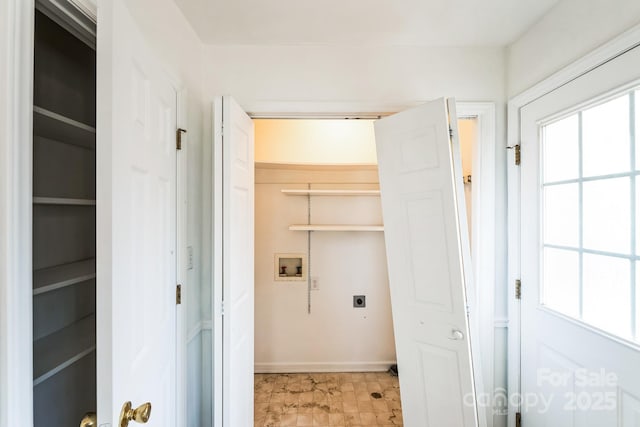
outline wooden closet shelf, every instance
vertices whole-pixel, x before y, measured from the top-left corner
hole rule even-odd
[[[96,349],[95,338],[95,315],[91,315],[56,332],[35,341],[33,349],[34,353],[34,386],[38,385],[92,352]]]
[[[383,225],[325,225],[313,225],[315,224],[307,225],[304,224],[300,225],[290,225],[289,228],[290,231],[353,231],[364,232],[373,231],[377,232],[384,231]]]
[[[69,286],[92,279],[96,277],[96,265],[95,258],[93,258],[71,263],[47,268],[35,270],[33,274],[33,294],[36,295],[56,290],[64,287]]]
[[[40,107],[34,106],[34,122],[33,124],[35,137],[41,137],[90,149],[95,149],[96,129],[92,127],[80,122]]]
[[[333,189],[282,189],[281,192],[287,195],[297,196],[300,195],[323,196],[380,196],[380,190],[365,190]]]
[[[33,197],[33,204],[54,205],[67,205],[90,206],[96,206],[96,199],[88,199],[66,198],[44,197]]]

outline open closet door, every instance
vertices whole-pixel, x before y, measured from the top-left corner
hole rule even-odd
[[[176,128],[176,92],[170,80],[166,77],[129,12],[125,0],[102,0],[99,4],[97,47],[97,340],[97,406],[98,424],[120,426],[119,418],[124,402],[131,401],[134,409],[148,401],[152,405],[150,425],[172,427],[176,425]]]
[[[215,405],[215,425],[227,427],[253,427],[253,414],[254,388],[253,383],[254,361],[254,123],[231,97],[217,97],[214,102],[214,145],[213,154],[214,176],[214,295],[216,309],[214,350],[215,382],[222,385],[214,385]]]
[[[469,427],[478,425],[466,308],[465,279],[469,274],[465,270],[469,257],[468,241],[464,237],[467,232],[454,102],[441,99],[375,122],[375,130],[391,297],[404,424],[410,426],[433,427],[448,426]]]

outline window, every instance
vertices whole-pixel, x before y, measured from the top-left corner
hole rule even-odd
[[[541,125],[542,153],[542,305],[622,338],[640,342],[640,321],[637,311],[640,301],[637,283],[640,278],[640,205],[640,145],[636,146],[636,131],[640,131],[640,108],[636,109],[636,100],[640,99],[640,89],[636,89]]]

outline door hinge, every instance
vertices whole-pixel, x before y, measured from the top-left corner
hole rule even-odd
[[[176,287],[176,303],[177,305],[181,304],[182,297],[181,296],[181,284],[178,284]]]
[[[179,127],[176,131],[176,148],[177,150],[181,150],[182,148],[182,135],[186,133],[188,131]]]
[[[521,413],[519,412],[518,411],[515,415],[515,426],[517,427],[521,427]]]
[[[451,139],[453,139],[454,133],[453,135],[453,130],[450,126],[449,128],[449,134]]]
[[[512,149],[514,150],[515,158],[515,165],[518,166],[521,164],[521,145],[519,144],[515,144],[517,145],[509,146],[508,145],[507,149]]]
[[[222,316],[223,315],[225,314],[225,306],[224,301],[221,301],[221,308],[220,312]]]
[[[516,279],[515,282],[515,298],[519,300],[521,299],[521,281],[520,279]]]

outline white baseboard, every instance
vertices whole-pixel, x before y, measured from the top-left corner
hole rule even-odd
[[[396,361],[377,361],[375,362],[340,362],[318,363],[255,363],[254,367],[255,373],[299,373],[322,372],[384,372],[388,370],[391,365],[396,364]]]

